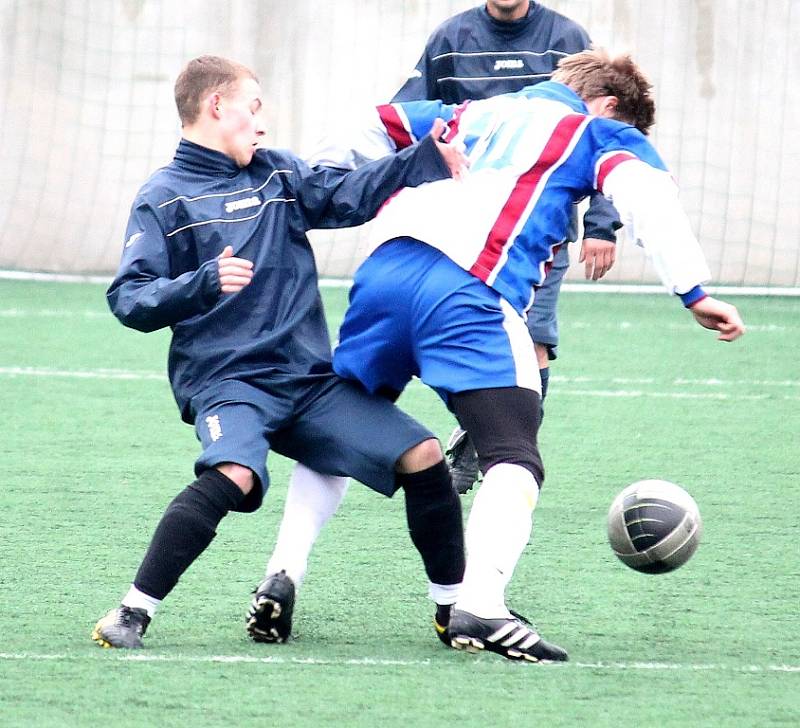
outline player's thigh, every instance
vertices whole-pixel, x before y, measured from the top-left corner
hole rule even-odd
[[[383,494],[391,496],[396,491],[395,476],[396,465],[403,453],[423,441],[435,437],[431,432],[399,409],[387,399],[368,393],[357,384],[342,379],[328,385],[304,406],[302,413],[291,425],[276,433],[272,440],[273,450],[302,463],[317,472],[331,475],[350,476]]]

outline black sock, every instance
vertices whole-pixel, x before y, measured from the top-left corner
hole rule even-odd
[[[157,599],[163,599],[174,587],[183,573],[209,545],[216,534],[216,527],[228,511],[238,506],[245,496],[236,484],[226,476],[212,468],[202,473],[200,477],[176,496],[166,509],[155,531],[148,549],[136,575],[133,585],[140,591]]]
[[[449,624],[451,613],[453,606],[452,604],[442,605],[437,604],[437,608],[435,614],[435,622],[441,627],[447,627]]]
[[[428,577],[432,583],[444,585],[458,584],[462,581],[465,565],[465,554],[461,504],[453,485],[445,462],[441,461],[435,465],[417,473],[397,475],[397,483],[405,490],[406,513],[411,539],[422,557]]]

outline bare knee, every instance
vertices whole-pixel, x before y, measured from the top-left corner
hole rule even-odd
[[[252,490],[254,483],[254,476],[252,471],[247,467],[234,463],[220,463],[214,468],[227,477],[237,485],[245,496]]]
[[[440,444],[438,440],[434,438],[430,438],[419,443],[405,452],[398,460],[396,466],[397,473],[413,473],[421,471],[431,467],[443,460],[443,456]]]

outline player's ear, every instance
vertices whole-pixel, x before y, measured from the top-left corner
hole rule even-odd
[[[221,94],[218,92],[214,92],[208,96],[206,101],[209,110],[213,118],[217,119],[221,117],[220,110],[220,106],[222,98]]]
[[[618,97],[614,96],[609,96],[604,98],[603,107],[603,113],[602,115],[608,118],[615,118],[616,116],[619,101]]]
[[[609,96],[599,96],[586,101],[587,108],[592,115],[604,118],[616,118],[619,101],[618,97],[611,95]]]

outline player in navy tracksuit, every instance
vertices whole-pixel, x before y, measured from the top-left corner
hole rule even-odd
[[[461,510],[435,437],[387,401],[335,376],[312,250],[305,235],[310,228],[351,226],[366,222],[396,189],[447,177],[456,152],[429,137],[411,149],[354,172],[312,169],[288,152],[255,148],[263,134],[260,86],[249,68],[208,55],[191,61],[177,80],[175,93],[184,133],[172,163],[152,175],[134,200],[119,271],[107,294],[111,310],[126,325],[146,332],[169,326],[173,332],[169,356],[169,377],[183,420],[194,425],[203,450],[195,465],[196,478],[166,509],[127,596],[96,625],[92,638],[105,647],[137,647],[157,606],[213,538],[217,525],[228,512],[257,510],[269,483],[265,463],[270,448],[304,464],[303,478],[352,476],[387,496],[404,487],[411,538],[422,556],[430,581],[430,595],[442,604],[451,603],[464,566]],[[261,586],[250,626],[253,638],[279,642],[289,636],[294,584],[283,574]]]
[[[489,0],[484,5],[467,10],[448,19],[433,32],[414,71],[395,96],[393,102],[427,99],[452,104],[518,91],[527,86],[548,80],[562,58],[589,48],[591,41],[585,30],[575,22],[539,3],[526,0]],[[568,246],[564,245],[555,251],[551,269],[536,293],[536,303],[528,314],[527,325],[535,346],[542,384],[542,398],[546,397],[549,375],[549,359],[555,359],[558,341],[557,300],[562,280],[569,266]],[[613,205],[601,195],[594,194],[584,218],[584,235],[580,259],[585,262],[587,278],[599,279],[612,267],[615,255],[615,231],[622,226]],[[448,451],[452,459],[454,482],[460,493],[469,490],[478,474],[477,459],[473,445],[459,427],[451,436]],[[575,242],[578,232],[577,217],[574,212],[566,241]]]

